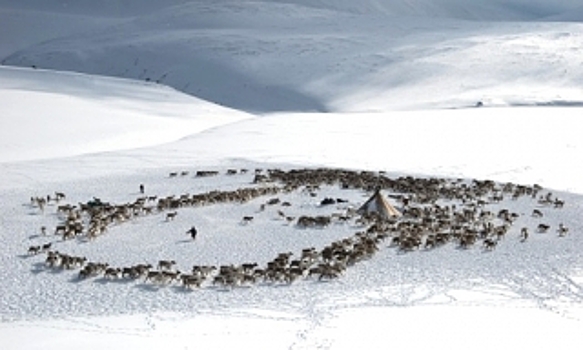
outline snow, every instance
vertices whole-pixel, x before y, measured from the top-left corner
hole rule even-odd
[[[474,1],[470,4],[458,0],[364,1],[355,6],[353,1],[107,1],[96,7],[93,1],[0,1],[0,30],[11,35],[0,35],[0,106],[0,238],[0,347],[4,349],[201,348],[337,349],[402,347],[466,349],[507,347],[581,349],[583,314],[583,241],[580,215],[583,205],[581,117],[583,98],[580,87],[581,7],[578,1]],[[521,215],[507,236],[491,253],[477,247],[465,250],[449,245],[435,250],[401,253],[385,244],[373,258],[349,268],[339,280],[302,279],[290,285],[265,283],[228,289],[207,284],[191,292],[178,285],[158,286],[142,281],[112,281],[99,277],[79,281],[77,271],[51,270],[44,265],[44,254],[27,255],[27,247],[51,242],[60,251],[119,267],[173,258],[184,272],[194,264],[266,263],[281,252],[321,247],[363,229],[355,223],[335,223],[327,229],[301,229],[281,219],[278,209],[291,216],[327,214],[362,204],[371,193],[323,185],[315,198],[301,191],[277,195],[293,205],[259,208],[271,195],[245,202],[178,209],[176,219],[168,222],[161,212],[116,225],[92,242],[40,235],[41,225],[51,230],[63,219],[52,202],[41,212],[28,199],[61,191],[67,194],[66,203],[77,204],[95,197],[114,203],[127,203],[139,197],[138,184],[145,184],[147,195],[169,196],[253,186],[254,169],[323,167],[387,172],[387,176],[433,176],[540,185],[567,202],[563,210],[539,205],[529,197],[487,206],[494,211],[509,207]],[[542,209],[553,232],[532,235],[526,243],[518,240],[519,227],[535,227],[542,220],[531,217],[532,208]],[[346,197],[346,205],[318,206],[324,197]],[[197,170],[217,170],[221,174],[203,179],[194,175]],[[195,223],[200,233],[194,243],[185,232]],[[567,237],[557,237],[559,223],[571,228]],[[247,174],[225,175],[227,169],[250,169]],[[169,177],[170,172],[190,171],[186,176]],[[241,223],[242,216],[254,216],[252,223]]]
[[[135,16],[115,17],[115,23],[72,35],[62,35],[40,43],[34,42],[3,57],[2,64],[72,71],[159,82],[203,99],[239,110],[263,114],[277,112],[355,112],[403,109],[454,108],[473,106],[479,101],[493,106],[551,104],[578,104],[583,100],[579,86],[583,76],[583,69],[578,60],[583,39],[580,22],[549,21],[552,16],[573,16],[581,9],[577,1],[474,1],[470,4],[458,0],[360,1],[357,6],[351,1],[212,1],[168,2],[167,7],[148,10],[150,2]]]
[[[0,157],[2,163],[70,156],[149,146],[169,142],[206,129],[247,118],[252,116],[217,106],[185,95],[163,86],[118,79],[89,79],[79,74],[63,73],[6,68],[1,68],[0,73],[0,103],[7,109],[1,121],[0,136],[3,141]],[[18,125],[31,126],[23,129]]]

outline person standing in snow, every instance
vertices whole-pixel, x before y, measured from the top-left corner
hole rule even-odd
[[[140,189],[140,193],[143,194],[144,194],[145,190],[145,188],[143,184],[140,184],[139,189]]]
[[[196,226],[192,226],[187,232],[188,235],[189,233],[194,241],[196,239],[197,231],[195,227]]]

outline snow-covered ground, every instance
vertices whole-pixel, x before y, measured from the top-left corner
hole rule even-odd
[[[0,237],[0,349],[207,348],[323,349],[408,347],[419,348],[543,348],[580,349],[583,344],[583,246],[581,214],[583,207],[582,119],[581,6],[577,1],[473,1],[471,5],[458,0],[374,1],[259,1],[107,1],[96,7],[92,1],[0,1],[0,106]],[[314,198],[301,191],[280,195],[293,206],[260,208],[270,195],[244,203],[180,209],[174,222],[159,213],[113,227],[92,242],[40,235],[41,225],[52,229],[63,219],[52,202],[43,211],[30,205],[30,197],[64,192],[70,205],[88,201],[94,196],[113,203],[125,203],[139,198],[138,184],[145,184],[147,195],[167,196],[253,186],[254,169],[324,167],[388,172],[388,176],[414,175],[538,184],[567,202],[562,210],[540,205],[529,197],[487,206],[495,211],[508,206],[521,217],[495,251],[486,252],[478,246],[463,251],[450,244],[437,250],[400,253],[386,243],[372,259],[357,264],[336,281],[301,280],[290,285],[266,283],[229,290],[206,284],[193,292],[176,285],[160,287],[141,281],[77,280],[78,270],[64,271],[45,268],[45,254],[28,256],[28,247],[53,242],[53,249],[120,267],[172,258],[184,272],[194,264],[265,263],[281,252],[323,246],[363,229],[352,222],[323,229],[300,229],[280,218],[277,209],[294,216],[327,214],[363,203],[371,193],[326,186]],[[551,231],[519,242],[519,227],[535,229],[540,221],[551,225]],[[325,196],[349,199],[346,205],[326,207],[317,205]],[[218,170],[221,175],[205,178],[193,176],[197,170]],[[195,243],[184,233],[194,223],[200,231]],[[558,237],[556,230],[561,223],[570,228],[567,237]],[[249,169],[248,174],[226,175],[227,169]],[[531,217],[533,207],[545,211],[542,219]],[[170,172],[190,171],[186,176],[169,177]],[[255,216],[251,223],[241,224],[242,216]]]

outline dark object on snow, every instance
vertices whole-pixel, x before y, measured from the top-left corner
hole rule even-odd
[[[326,197],[328,198],[324,198],[320,203],[320,205],[328,205],[335,204],[336,202],[336,200],[332,198]]]
[[[140,193],[143,194],[144,194],[145,190],[145,188],[143,184],[140,184],[139,189],[140,189]]]
[[[475,107],[480,108],[478,107],[483,107],[483,103],[482,101],[478,101],[475,106]]]
[[[102,202],[101,199],[97,198],[98,197],[93,197],[93,200],[88,201],[87,204],[90,208],[94,208],[99,207],[108,206],[111,204],[104,202]]]
[[[193,227],[192,225],[191,229],[189,229],[186,233],[191,235],[192,239],[194,240],[196,239],[197,231],[194,225]]]

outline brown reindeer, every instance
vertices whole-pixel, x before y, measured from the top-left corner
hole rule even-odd
[[[483,241],[483,246],[485,250],[490,251],[494,250],[496,247],[498,243],[498,241],[490,238],[488,238]]]
[[[165,270],[171,270],[172,268],[176,263],[174,260],[160,260],[158,263],[158,268],[160,271]]]

